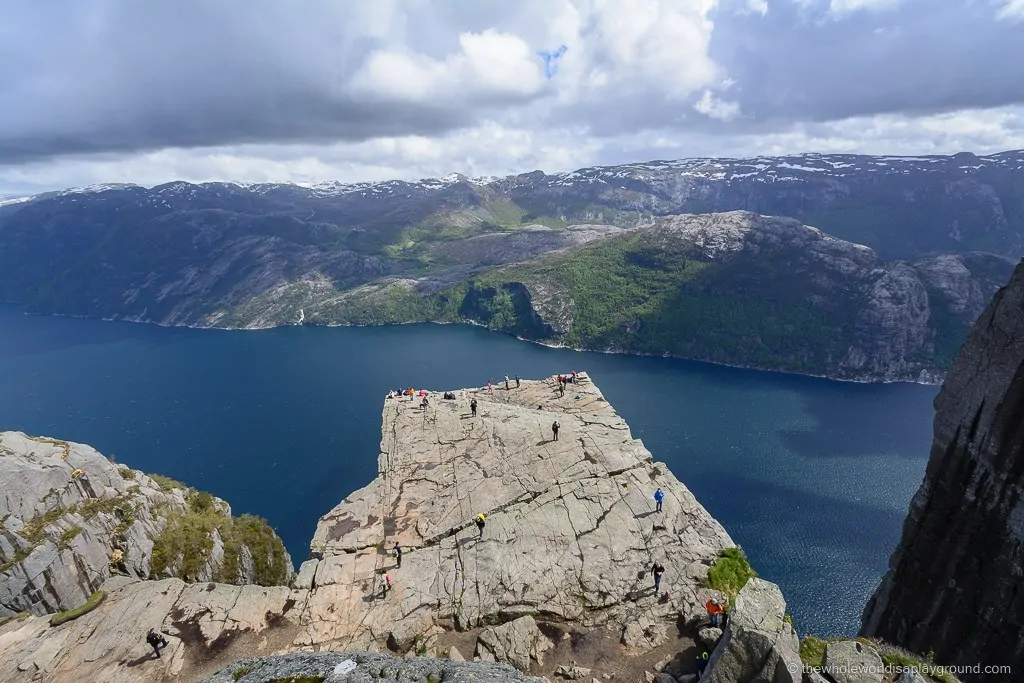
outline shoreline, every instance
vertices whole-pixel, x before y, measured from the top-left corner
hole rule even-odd
[[[625,350],[580,348],[558,343],[524,338],[513,334],[489,330],[486,325],[472,320],[464,320],[455,322],[430,320],[376,324],[337,323],[311,324],[296,322],[248,327],[224,327],[196,324],[172,324],[143,319],[98,317],[94,316],[38,312],[21,309],[23,315],[46,316],[107,322],[123,322],[147,325],[170,329],[184,329],[230,331],[259,331],[290,327],[353,328],[372,328],[421,324],[440,325],[465,325],[484,329],[497,334],[503,334],[519,341],[553,349],[569,350],[579,353],[595,353],[638,357],[671,359],[743,370],[812,378],[835,382],[858,384],[908,384],[937,387],[941,386],[946,373],[939,374],[937,379],[931,381],[918,379],[887,379],[874,377],[852,378],[805,372],[737,364],[690,357]],[[21,305],[14,302],[2,302],[20,308]]]

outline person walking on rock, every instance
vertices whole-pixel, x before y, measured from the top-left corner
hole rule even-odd
[[[402,564],[402,549],[399,543],[395,542],[392,552],[395,557],[397,561],[396,568],[400,568]]]
[[[565,393],[565,383],[563,382],[559,382],[559,385],[560,397],[564,397]]]
[[[521,385],[520,379],[521,378],[517,375],[516,374],[515,380],[517,389],[520,388],[520,383]]]
[[[470,406],[472,418],[477,416],[477,401],[474,397],[470,402]]]
[[[662,506],[664,498],[664,494],[663,490],[659,487],[654,494],[654,499],[656,503],[656,512],[661,513],[662,511]]]
[[[659,563],[655,562],[652,568],[652,572],[654,583],[655,594],[659,593],[662,576],[665,572],[665,568]]]
[[[716,627],[720,627],[721,623],[721,618],[723,613],[723,609],[716,598],[711,598],[706,604],[706,608],[709,618],[710,626]]]
[[[479,513],[476,518],[475,522],[479,532],[479,537],[482,538],[484,531],[486,520],[484,513]]]
[[[155,629],[150,629],[146,637],[147,643],[152,647],[157,658],[161,658],[160,649],[165,647],[169,644],[162,634],[158,633]]]
[[[557,420],[552,423],[553,440],[557,441],[559,438],[559,433],[560,425]]]
[[[392,580],[389,574],[385,573],[381,576],[380,584],[381,582],[381,599],[386,598],[388,591],[392,588],[393,584]]]

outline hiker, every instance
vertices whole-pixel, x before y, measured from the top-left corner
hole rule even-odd
[[[409,393],[409,401],[412,402],[415,400],[415,390],[412,388],[410,388]]]
[[[702,674],[707,666],[709,657],[708,651],[704,650],[701,655],[697,658],[696,662],[697,670],[698,675]]]
[[[558,374],[557,377],[557,381],[559,384],[559,385],[563,384],[563,376],[560,374]]]
[[[381,575],[381,588],[382,592],[381,597],[386,598],[388,590],[392,588],[393,584],[392,580],[389,574],[385,573]]]
[[[565,393],[565,385],[564,381],[559,383],[560,397],[564,397]]]
[[[428,398],[424,396],[420,405],[420,406],[423,410],[427,409],[429,405]]]
[[[665,569],[659,562],[655,562],[652,568],[652,574],[654,579],[654,583],[655,593],[657,594],[660,589],[661,578],[665,571]]]
[[[470,402],[471,416],[476,417],[477,415],[477,401],[474,397]]]
[[[397,561],[396,567],[400,569],[402,562],[402,549],[399,543],[396,541],[393,547],[392,552]]]
[[[508,375],[506,374],[504,378],[506,391],[510,390],[510,385],[509,387],[510,380]]]
[[[578,375],[577,371],[572,371],[572,378],[571,380],[573,384],[577,383]]]
[[[661,513],[664,496],[663,490],[659,487],[654,494],[654,499],[656,503],[656,512]]]
[[[716,627],[720,627],[721,623],[721,618],[723,613],[723,609],[716,598],[711,598],[706,604],[707,614],[708,612],[710,626]]]
[[[150,629],[146,637],[147,643],[152,647],[157,658],[161,658],[160,649],[166,647],[168,643],[165,637],[154,629]]]
[[[520,377],[517,375],[516,374],[515,380],[517,389],[520,388]]]
[[[487,385],[487,389],[489,393],[489,394],[493,396],[493,382],[489,380]]]
[[[486,521],[485,515],[483,513],[479,513],[476,518],[475,522],[477,527],[479,531],[479,537],[482,538]]]
[[[553,440],[557,441],[559,438],[559,433],[560,425],[557,420],[552,423]]]

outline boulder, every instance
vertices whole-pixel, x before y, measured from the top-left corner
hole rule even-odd
[[[465,659],[459,650],[455,646],[451,646],[448,651],[448,659],[455,661],[465,661]]]
[[[580,667],[573,665],[560,665],[556,668],[555,675],[571,680],[580,680],[591,675],[591,669]]]
[[[529,616],[525,616],[500,626],[485,629],[478,637],[476,652],[481,661],[498,662],[506,662],[523,672],[529,671],[531,660],[543,665],[543,652],[554,646],[540,631],[534,619]]]
[[[712,654],[700,683],[799,683],[803,666],[799,654],[799,644],[796,633],[785,617],[786,603],[778,586],[758,578],[749,580],[736,598],[722,638]]]
[[[912,669],[907,669],[902,672],[896,680],[895,683],[929,683],[927,679],[923,677],[920,673]]]
[[[713,650],[722,637],[723,633],[720,628],[710,626],[702,628],[698,631],[698,638],[705,646],[709,652]]]
[[[664,624],[658,622],[654,619],[649,617],[644,617],[631,621],[624,627],[621,638],[621,643],[627,647],[647,650],[659,646],[667,640],[667,630]]]
[[[666,673],[657,673],[654,679],[655,683],[676,683],[676,679],[672,676]]]
[[[880,657],[874,649],[857,641],[848,640],[829,642],[826,647],[823,662],[823,670],[837,683],[881,683],[884,676],[884,666]]]

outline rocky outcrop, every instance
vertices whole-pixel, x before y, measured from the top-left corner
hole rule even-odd
[[[663,464],[656,462],[585,374],[560,397],[554,381],[524,382],[521,388],[459,391],[454,402],[434,397],[429,409],[420,409],[418,400],[390,399],[385,406],[378,478],[354,493],[321,519],[311,547],[319,556],[299,571],[313,577],[308,609],[319,616],[309,622],[308,643],[335,641],[359,648],[392,636],[404,643],[436,622],[448,620],[461,629],[506,621],[526,614],[584,625],[626,625],[646,616],[658,621],[703,604],[701,582],[720,550],[734,545],[728,535]],[[673,602],[658,603],[649,570],[656,559],[667,568],[664,580]],[[385,599],[372,599],[381,571],[389,571],[397,586]],[[660,486],[666,493],[665,513],[655,514],[652,493]],[[400,570],[387,552],[396,541],[406,549]],[[473,522],[478,512],[487,515],[482,537]],[[471,417],[469,400],[479,400],[478,417]],[[559,438],[554,440],[551,425],[560,421]]]
[[[146,579],[155,574],[184,575],[195,581],[225,580],[234,583],[250,583],[263,578],[258,569],[277,561],[281,582],[291,573],[290,559],[274,533],[263,526],[274,548],[267,550],[246,541],[244,534],[236,532],[229,505],[223,501],[163,478],[157,479],[122,465],[117,465],[86,445],[4,431],[0,435],[0,479],[4,491],[0,505],[0,618],[27,610],[41,615],[77,607],[113,573]],[[191,514],[213,520],[206,548],[175,547],[173,535]],[[278,552],[277,558],[262,556]]]
[[[552,671],[566,660],[546,661],[545,654],[590,631],[604,654],[611,648],[627,659],[674,656],[667,641],[678,636],[682,616],[700,614],[711,590],[703,586],[709,569],[724,548],[735,547],[727,534],[664,465],[656,461],[584,374],[562,397],[552,378],[506,389],[457,391],[453,401],[432,394],[429,407],[420,408],[420,399],[388,399],[384,408],[379,477],[322,517],[312,544],[314,558],[303,564],[291,587],[143,580],[115,575],[103,584],[107,599],[82,617],[56,626],[35,615],[0,625],[0,682],[114,680],[125,683],[161,680],[194,680],[223,669],[222,676],[239,672],[227,664],[239,659],[324,650],[389,650],[407,655],[456,652],[455,643],[475,643],[475,656],[536,672],[542,664]],[[769,661],[786,661],[789,631],[781,619],[785,607],[775,586],[753,580],[737,599],[737,614],[715,653],[728,671],[764,670]],[[154,659],[143,639],[149,628],[160,628],[170,642],[160,659]],[[665,566],[661,597],[654,594],[650,569],[655,560]],[[658,486],[665,491],[664,512],[655,513],[652,493]],[[386,596],[380,593],[380,577],[386,571],[395,583]],[[396,541],[403,549],[401,568],[389,551]],[[482,535],[473,522],[478,512],[487,515]],[[692,669],[692,660],[679,660],[680,674]],[[470,415],[469,400],[478,399],[477,416]],[[550,429],[556,419],[561,424],[557,440]],[[586,670],[590,665],[571,662],[567,666]]]
[[[375,683],[381,680],[405,680],[432,683],[544,683],[544,679],[527,676],[506,665],[472,662],[455,662],[423,658],[400,660],[381,654],[361,652],[333,652],[329,653],[299,653],[270,658],[252,658],[236,662],[200,683],[278,683],[282,681],[321,681],[325,683]]]
[[[856,641],[846,640],[842,641],[830,642],[826,647],[823,659],[823,670],[837,683],[881,683],[885,671],[881,657],[869,645]]]
[[[778,586],[757,578],[751,578],[737,596],[722,638],[712,653],[707,669],[701,679],[701,683],[799,683],[803,666],[799,654],[799,642],[792,626],[786,618],[784,598]]]
[[[1012,665],[1015,669],[1024,668],[1024,643],[1019,636],[1024,625],[1024,594],[1018,589],[1024,572],[1024,261],[980,317],[956,359],[935,402],[934,442],[924,481],[912,501],[901,541],[892,557],[889,571],[864,611],[862,633],[902,645],[915,652],[934,651],[937,663],[964,665]]]

